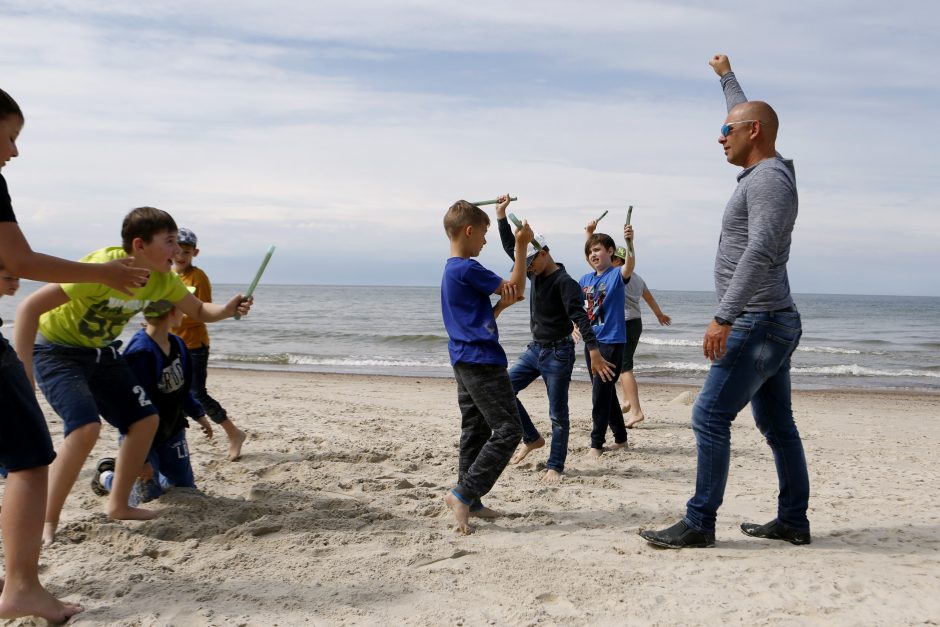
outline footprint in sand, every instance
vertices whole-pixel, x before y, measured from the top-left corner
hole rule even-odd
[[[539,595],[535,598],[541,602],[543,607],[548,614],[554,617],[573,617],[581,615],[577,609],[569,600],[554,593],[547,592]]]

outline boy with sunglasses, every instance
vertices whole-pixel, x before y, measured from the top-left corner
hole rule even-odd
[[[543,483],[555,484],[561,480],[568,450],[569,428],[568,395],[572,371],[576,358],[575,345],[571,336],[573,324],[578,327],[590,354],[592,376],[608,381],[614,379],[614,366],[601,356],[596,337],[584,308],[579,285],[566,271],[563,265],[554,261],[543,236],[536,234],[534,242],[538,243],[539,249],[530,243],[526,254],[526,272],[531,282],[530,297],[530,324],[533,340],[509,371],[514,393],[518,394],[541,375],[549,399],[549,414],[552,426],[552,440]],[[523,429],[523,442],[509,463],[518,465],[531,451],[544,446],[545,441],[534,425],[527,411],[517,397],[516,401]],[[511,259],[515,259],[515,239],[506,217],[509,198],[503,195],[496,209],[499,232],[504,249]]]

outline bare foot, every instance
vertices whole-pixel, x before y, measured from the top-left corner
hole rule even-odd
[[[41,546],[44,547],[50,546],[55,540],[58,522],[45,522],[43,527],[42,542]]]
[[[237,461],[241,456],[241,449],[243,444],[247,438],[247,433],[241,430],[237,430],[237,432],[229,437],[228,458],[231,461]]]
[[[470,517],[475,517],[483,519],[494,519],[502,516],[502,514],[488,507],[484,506],[482,508],[470,512]]]
[[[114,509],[106,508],[106,514],[111,518],[115,520],[149,520],[157,518],[161,513],[158,511],[126,506]]]
[[[626,422],[625,427],[629,429],[633,428],[643,421],[645,418],[644,414],[641,413],[637,415],[631,415],[628,421]]]
[[[0,618],[7,619],[29,616],[37,616],[54,623],[61,623],[84,609],[80,604],[59,601],[36,581],[35,585],[12,593],[8,588],[0,597]]]
[[[624,414],[629,413],[632,407],[630,401],[626,401],[621,405],[621,409]]]
[[[586,456],[593,459],[597,459],[601,457],[603,453],[603,448],[591,448]]]
[[[541,483],[546,484],[557,484],[561,482],[563,475],[562,473],[556,470],[552,469],[548,469],[545,474],[541,480]]]
[[[530,443],[523,442],[510,460],[509,464],[518,464],[532,451],[545,446],[545,440],[541,435],[538,439]]]
[[[609,446],[608,449],[612,451],[626,448],[628,444],[627,441],[625,441],[621,443],[615,443]]]
[[[468,535],[473,533],[474,529],[469,523],[469,517],[470,515],[469,506],[460,501],[452,492],[448,491],[444,497],[445,502],[452,511],[457,523],[457,530],[464,535]]]

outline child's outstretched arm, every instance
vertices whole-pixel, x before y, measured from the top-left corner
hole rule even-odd
[[[39,319],[42,314],[68,302],[70,298],[58,284],[48,284],[39,289],[21,302],[17,308],[15,325],[13,337],[16,352],[25,369],[30,382],[34,384],[32,365],[33,361],[33,351],[39,324]]]
[[[253,303],[253,296],[245,300],[242,294],[237,295],[224,305],[204,302],[200,300],[192,294],[187,294],[184,298],[173,303],[192,319],[206,323],[214,322],[233,317],[237,312],[241,317],[248,313]]]
[[[651,293],[648,288],[644,288],[642,296],[662,326],[671,326],[671,317],[667,315],[662,311],[657,302]]]
[[[132,267],[133,258],[126,258],[104,263],[84,263],[71,261],[33,251],[16,222],[0,222],[0,260],[11,274],[24,278],[51,283],[100,283],[129,295],[131,289],[138,288],[146,284],[150,273],[146,268]]]
[[[629,279],[632,275],[636,261],[635,251],[633,255],[628,255],[623,267],[622,265],[621,273],[624,280]],[[624,237],[627,242],[632,242],[634,237],[634,231],[632,225],[624,225]]]

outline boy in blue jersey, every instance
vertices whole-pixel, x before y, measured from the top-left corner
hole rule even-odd
[[[606,432],[609,426],[614,436],[615,445],[609,446],[611,450],[625,447],[627,443],[627,432],[625,427],[623,413],[616,394],[616,384],[620,374],[626,337],[626,329],[624,313],[624,285],[630,280],[635,264],[635,256],[630,256],[622,267],[614,266],[612,260],[617,246],[609,235],[595,232],[597,221],[591,221],[586,227],[588,238],[585,244],[585,257],[595,272],[585,274],[579,281],[587,313],[596,337],[601,355],[608,362],[615,364],[614,377],[607,379],[594,375],[591,366],[591,353],[585,349],[588,371],[592,373],[592,429],[589,456],[597,458],[603,454]],[[627,224],[624,228],[624,238],[630,242],[633,238],[633,227]]]
[[[444,217],[444,227],[450,241],[450,257],[446,263],[441,288],[442,315],[449,337],[449,352],[458,388],[458,403],[462,416],[457,486],[443,497],[455,516],[459,532],[469,534],[474,529],[468,524],[471,513],[481,516],[496,516],[495,512],[483,507],[480,499],[491,490],[521,439],[522,432],[514,394],[507,370],[507,358],[499,342],[495,319],[501,311],[521,298],[525,283],[525,250],[534,235],[526,223],[515,234],[515,261],[510,280],[504,280],[475,261],[486,242],[485,235],[490,223],[488,215],[478,207],[461,199],[451,206]],[[500,294],[501,298],[494,308],[490,303],[491,294]]]
[[[186,437],[187,415],[197,421],[206,437],[212,438],[212,431],[205,410],[192,393],[194,377],[194,363],[183,339],[170,333],[170,329],[179,325],[184,317],[182,311],[166,299],[151,303],[144,309],[146,327],[137,331],[123,352],[123,356],[158,412],[159,424],[141,476],[131,494],[131,506],[157,498],[169,487],[196,487]],[[114,458],[104,458],[97,464],[97,472],[91,483],[92,490],[101,497],[111,492],[115,463]]]

